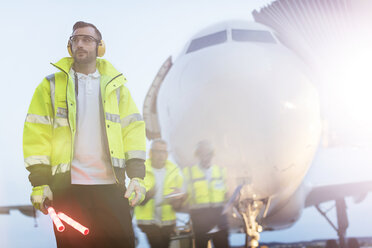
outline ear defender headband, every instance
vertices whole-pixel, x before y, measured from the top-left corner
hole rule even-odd
[[[105,49],[105,44],[103,40],[100,40],[97,45],[97,56],[99,57],[103,57],[105,53],[106,47]],[[68,52],[71,57],[73,56],[72,51],[72,47],[71,49],[72,45],[70,39],[69,39],[67,47]]]

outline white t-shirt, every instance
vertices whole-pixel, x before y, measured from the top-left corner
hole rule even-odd
[[[105,125],[102,101],[100,94],[100,75],[97,69],[94,73],[87,75],[81,73],[77,73],[78,81],[77,109],[76,124],[76,130],[74,150],[74,155],[71,166],[71,180],[72,184],[96,185],[97,184],[115,184],[115,179],[111,164],[108,146],[105,131]],[[75,84],[75,74],[72,68],[70,74]]]
[[[206,168],[200,165],[198,165],[201,171],[203,171],[204,174],[206,179],[208,182],[209,184],[212,178],[212,166],[211,166],[208,168]]]
[[[166,174],[166,170],[164,166],[163,168],[160,169],[152,168],[154,174],[155,180],[155,197],[154,195],[155,211],[154,218],[155,224],[159,224],[161,223],[162,215],[162,210],[163,192],[164,182]]]

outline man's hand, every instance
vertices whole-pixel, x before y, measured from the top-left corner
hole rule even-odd
[[[33,187],[30,199],[34,207],[39,210],[45,214],[48,214],[47,209],[45,209],[44,203],[46,199],[49,199],[51,202],[53,199],[53,194],[49,186],[50,185],[43,185],[39,186]]]
[[[130,204],[133,207],[139,204],[143,201],[145,197],[146,191],[143,180],[139,178],[132,178],[129,184],[124,196],[125,198],[129,198]]]
[[[172,186],[173,192],[167,195],[166,198],[167,199],[169,204],[176,210],[179,210],[182,206],[182,204],[186,197],[185,198],[186,194],[179,188],[173,187]]]
[[[172,199],[181,199],[183,198],[185,194],[182,190],[182,189],[176,187],[172,187],[170,188],[174,190],[169,194],[168,195],[169,198]]]

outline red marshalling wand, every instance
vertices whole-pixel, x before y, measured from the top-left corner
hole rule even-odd
[[[78,231],[85,235],[89,234],[89,229],[86,227],[82,225],[65,214],[61,212],[60,211],[57,215],[53,207],[48,207],[47,209],[49,214],[54,224],[59,232],[63,232],[65,229],[65,227],[61,221],[62,220],[74,228]]]
[[[87,235],[89,233],[89,229],[86,227],[82,225],[68,216],[61,212],[59,212],[58,215],[59,218],[74,228],[78,231],[82,233],[83,235]]]
[[[55,208],[50,207],[49,206],[47,210],[48,212],[48,213],[54,224],[59,232],[63,232],[65,229],[65,227],[57,215],[54,209]]]

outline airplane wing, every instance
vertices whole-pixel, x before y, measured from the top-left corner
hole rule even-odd
[[[17,205],[13,206],[6,206],[0,207],[0,214],[10,214],[10,211],[13,210],[18,210],[23,214],[29,217],[36,217],[36,212],[33,206],[31,205]]]
[[[334,200],[341,199],[352,196],[361,201],[367,196],[368,192],[372,191],[372,181],[366,181],[362,182],[350,183],[343,184],[320,186],[314,187],[307,196],[305,203],[305,207],[313,206],[325,202]]]

